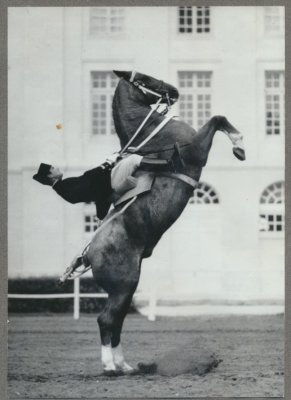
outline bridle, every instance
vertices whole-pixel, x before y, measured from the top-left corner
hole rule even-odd
[[[159,107],[162,100],[166,98],[168,104],[166,104],[166,109],[161,112],[162,115],[165,115],[169,110],[171,106],[169,95],[167,91],[163,91],[166,93],[163,95],[150,89],[145,86],[137,80],[135,80],[136,71],[132,71],[129,81],[131,83],[145,94],[149,93],[157,97],[157,101],[154,106],[149,112],[126,145],[123,148],[120,152],[120,156],[127,150],[133,141],[137,136],[148,120],[155,110],[156,112]],[[164,122],[157,127],[159,128],[153,132],[155,136],[164,125]],[[151,136],[143,142],[139,147],[139,148],[143,146],[147,141],[154,136]],[[164,83],[165,82],[161,81],[161,89],[157,89],[162,91]],[[166,123],[171,119],[166,119],[165,123]]]
[[[160,83],[160,87],[156,90],[158,91],[154,91],[148,88],[138,80],[135,80],[136,71],[132,71],[129,81],[131,83],[136,87],[142,91],[145,95],[148,93],[153,95],[157,97],[162,100],[165,99],[167,100],[167,112],[169,108],[170,110],[171,104],[169,94],[167,90],[163,89],[164,85],[164,83],[161,79]],[[162,94],[158,93],[160,92],[164,93]]]
[[[142,128],[148,120],[154,111],[156,111],[160,105],[161,101],[166,98],[168,104],[166,104],[166,110],[161,114],[166,114],[171,106],[170,98],[168,93],[165,89],[163,92],[164,81],[159,81],[161,82],[161,86],[158,90],[165,93],[161,94],[148,88],[137,80],[135,80],[136,71],[132,71],[129,81],[131,83],[145,94],[149,93],[157,97],[157,101],[153,107],[137,129],[135,133],[124,147],[120,152],[121,157],[126,151],[128,148],[132,154],[138,151],[150,140],[170,121],[172,117],[165,117],[162,121],[151,133],[146,139],[135,148],[129,148],[130,145],[136,137]],[[194,189],[197,186],[198,182],[189,176],[182,173],[170,172],[159,173],[162,176],[168,177],[180,180],[189,185]],[[186,143],[182,146],[188,146],[190,143]],[[179,152],[179,144],[177,148]]]

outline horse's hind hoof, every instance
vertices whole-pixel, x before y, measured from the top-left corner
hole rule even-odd
[[[141,362],[139,363],[138,364],[138,368],[139,372],[143,373],[144,374],[155,374],[157,371],[157,365],[158,364],[154,363],[145,364]]]

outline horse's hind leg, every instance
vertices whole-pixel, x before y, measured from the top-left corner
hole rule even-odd
[[[132,295],[127,295],[124,299],[124,301],[120,308],[120,313],[113,328],[111,341],[114,363],[116,368],[124,372],[128,372],[134,369],[127,363],[126,363],[121,345],[121,333],[124,320],[129,308],[132,299]]]
[[[98,318],[98,322],[101,336],[101,356],[103,368],[105,372],[120,370],[124,372],[130,371],[133,369],[125,362],[120,342],[120,338],[123,322],[131,302],[134,291],[128,293],[110,294],[106,306]]]

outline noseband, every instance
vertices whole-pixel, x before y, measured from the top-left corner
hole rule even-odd
[[[169,94],[167,90],[163,89],[164,85],[164,81],[160,81],[160,87],[156,90],[158,91],[154,91],[148,88],[143,84],[142,84],[137,80],[135,80],[136,71],[132,71],[129,81],[131,83],[139,89],[146,95],[148,93],[153,95],[157,97],[162,100],[163,99],[165,98],[167,101],[167,107],[170,108],[171,106]],[[158,93],[158,92],[162,92],[163,94]]]
[[[166,97],[168,104],[167,106],[166,104],[166,109],[161,112],[162,115],[166,114],[170,108],[171,105],[170,102],[169,96],[167,91],[165,91],[165,95],[161,95],[160,93],[153,91],[143,85],[138,81],[134,80],[136,73],[136,71],[132,71],[129,81],[131,83],[136,87],[142,91],[145,95],[148,93],[155,95],[158,98],[156,103],[154,107],[150,110],[148,114],[137,129],[136,131],[129,141],[120,152],[120,154],[126,153],[125,152],[144,126],[154,111],[157,111],[159,107],[162,100]],[[157,134],[162,127],[163,126],[159,126],[159,129],[155,129],[153,133]],[[161,89],[157,89],[162,91],[162,86],[163,88],[164,83],[165,82],[161,81]],[[168,122],[171,118],[167,118],[166,121]],[[144,143],[140,144],[144,146]],[[149,139],[145,140],[148,141]]]

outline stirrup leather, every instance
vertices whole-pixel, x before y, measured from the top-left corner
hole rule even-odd
[[[67,280],[73,280],[79,277],[89,270],[91,269],[91,265],[90,265],[86,262],[85,264],[84,262],[86,258],[86,253],[90,244],[89,242],[85,248],[80,256],[76,257],[72,262],[70,266],[68,267],[64,273],[59,279],[60,282],[63,283]]]
[[[73,280],[79,277],[91,269],[91,266],[87,266],[81,265],[80,266],[73,268],[68,267],[64,274],[60,279],[61,282],[64,277],[64,279],[63,283],[66,280]]]

